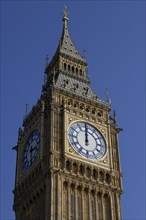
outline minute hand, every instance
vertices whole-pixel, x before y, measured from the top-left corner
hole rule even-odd
[[[37,147],[33,147],[33,149],[31,146],[30,152],[34,151]]]
[[[85,126],[85,145],[88,146],[89,145],[88,136],[88,129],[86,123]]]

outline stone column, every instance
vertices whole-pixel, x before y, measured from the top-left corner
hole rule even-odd
[[[40,133],[41,137],[41,142],[40,155],[40,159],[44,158],[43,157],[44,147],[44,125],[45,127],[44,122],[44,118],[45,104],[44,99],[41,103],[41,135]]]
[[[67,219],[69,220],[70,218],[70,183],[68,183],[68,187],[67,194],[68,198],[67,211],[68,209],[67,214]]]
[[[61,153],[65,154],[66,152],[67,145],[68,141],[67,134],[68,123],[67,119],[66,106],[65,102],[63,102],[63,123],[64,121],[63,126],[63,152]]]
[[[58,189],[58,192],[56,197],[57,201],[56,200],[57,208],[58,216],[57,220],[62,220],[62,195],[63,193],[62,189],[62,185],[61,176],[60,177],[59,173],[55,174],[57,175],[56,180],[57,178],[56,182],[57,181],[56,185]]]
[[[88,208],[89,212],[88,213],[88,218],[89,220],[91,215],[92,217],[91,209],[92,211],[91,206],[91,196],[90,192],[91,194],[91,189],[89,187],[88,196]]]
[[[105,220],[105,207],[104,194],[102,194],[101,197],[101,201],[102,215],[102,220]]]
[[[78,211],[77,204],[78,206],[77,201],[78,197],[77,192],[77,186],[75,184],[74,195],[75,199],[74,197],[75,207],[75,211],[74,209],[75,215],[74,213],[75,219],[78,219],[78,214],[77,209]]]
[[[98,220],[98,205],[97,198],[98,200],[97,192],[95,192],[95,216],[96,220]]]
[[[113,200],[113,196],[112,193],[109,193],[110,200],[110,204],[111,216],[111,220],[114,220],[115,219],[114,212]]]
[[[53,165],[53,157],[52,153],[54,149],[54,137],[53,139],[54,135],[54,115],[53,110],[53,106],[51,103],[51,112],[50,117],[51,115],[50,122],[50,153],[49,151],[50,157],[49,165],[50,171],[52,169]]]
[[[51,179],[50,174],[46,179],[46,183],[45,181],[46,187],[46,194],[45,198],[46,202],[45,203],[45,207],[46,213],[45,220],[48,220],[50,218],[52,210],[51,211],[52,199],[50,197],[52,196],[51,187],[51,182],[50,177]]]
[[[110,124],[110,119],[109,121],[107,133],[108,133],[109,149],[110,161],[110,166],[113,170],[113,160],[112,155],[111,142],[111,137]]]
[[[89,198],[87,197],[89,197],[87,192],[84,192],[84,216],[83,220],[89,220]],[[88,208],[87,206],[88,204]]]
[[[120,195],[117,191],[116,195],[117,205],[117,210],[118,220],[121,220],[121,212],[120,199]]]
[[[82,205],[81,203],[82,208],[81,213],[82,218],[80,219],[84,220],[85,218],[84,214],[85,216],[84,211],[85,211],[84,202],[84,192],[82,187],[81,196],[81,201]]]
[[[54,175],[52,171],[50,172],[51,174],[50,173],[51,182],[50,180],[51,184],[50,188],[51,188],[50,194],[51,200],[50,205],[51,203],[51,209],[50,216],[51,216],[50,220],[54,220],[55,219],[54,214],[54,207],[55,201],[54,203],[55,194],[54,196],[55,191],[54,186],[55,182],[54,184],[55,180],[54,182]]]

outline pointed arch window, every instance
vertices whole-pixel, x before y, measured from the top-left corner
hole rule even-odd
[[[97,177],[97,172],[94,168],[93,173],[93,179],[95,179],[96,181]]]
[[[80,175],[84,175],[84,167],[81,165],[80,164],[79,171]]]
[[[101,220],[102,218],[102,212],[101,201],[98,201],[97,208],[97,216],[98,216],[97,220]]]
[[[89,214],[90,216],[89,209],[89,201],[88,194],[88,190],[86,187],[84,190],[84,215],[85,215],[88,220],[89,218]]]
[[[99,181],[102,182],[104,181],[104,174],[101,170],[99,173]]]
[[[115,193],[113,197],[113,204],[114,208],[115,218],[118,219],[118,208],[117,210],[118,203],[116,193]]]
[[[70,65],[68,65],[68,70],[70,73]]]
[[[77,220],[81,220],[81,210],[82,212],[81,203],[81,197],[82,196],[78,195],[77,200]]]
[[[102,211],[103,213],[102,206],[102,196],[100,192],[97,194],[97,220],[102,220],[103,218],[103,214]]]
[[[64,70],[66,70],[66,63],[64,63]]]
[[[75,215],[74,217],[75,212],[75,208],[74,204],[75,206],[74,201],[74,196],[72,192],[70,195],[70,220],[74,220]]]
[[[71,169],[71,165],[70,161],[66,161],[66,167],[67,171],[70,171]]]
[[[63,218],[64,220],[67,219],[68,209],[67,205],[68,203],[68,186],[67,182],[64,182],[63,185]]]
[[[74,67],[72,65],[72,73],[74,73]]]
[[[105,220],[111,220],[111,215],[110,202],[110,198],[106,193],[104,196],[104,202],[105,216]]]
[[[96,215],[95,208],[95,203],[93,199],[91,201],[91,220],[96,220],[96,216],[95,213]]]

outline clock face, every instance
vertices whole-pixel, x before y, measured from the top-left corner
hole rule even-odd
[[[38,130],[34,130],[29,137],[26,144],[24,148],[23,155],[22,167],[24,171],[28,171],[30,167],[31,167],[35,160],[37,156],[40,145],[40,134]]]
[[[106,151],[106,144],[104,139],[100,132],[93,126],[85,122],[76,122],[70,125],[68,132],[68,137],[71,145],[77,153],[86,158],[94,160],[102,158],[105,155]]]

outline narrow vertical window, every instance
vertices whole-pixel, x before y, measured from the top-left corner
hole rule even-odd
[[[68,196],[67,189],[68,185],[67,187],[67,182],[64,182],[63,189],[63,219],[66,220],[67,218],[68,206],[67,208],[68,204]]]
[[[111,220],[111,214],[110,203],[110,199],[108,195],[105,195],[104,198],[105,214],[105,220]]]
[[[114,194],[114,198],[113,201],[115,213],[115,218],[118,219],[118,208],[116,207],[118,207],[116,194]]]
[[[91,201],[91,220],[96,220],[95,215],[95,203],[93,199]]]
[[[64,70],[66,70],[66,63],[64,63]]]
[[[75,212],[74,207],[74,196],[71,192],[70,199],[70,220],[74,220],[74,210]]]
[[[82,212],[81,203],[81,197],[79,195],[77,198],[77,214],[78,220],[81,220],[81,210]]]
[[[101,201],[102,200],[98,201],[97,208],[97,216],[98,216],[97,220],[102,220],[102,212]]]
[[[88,191],[85,191],[84,204],[84,209],[85,219],[88,220],[89,220],[89,208],[88,195]]]

